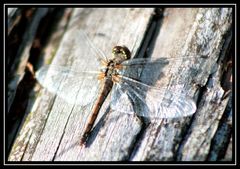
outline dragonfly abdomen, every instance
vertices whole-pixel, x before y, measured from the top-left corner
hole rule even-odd
[[[81,145],[85,144],[86,140],[88,137],[93,126],[98,114],[105,99],[108,95],[111,90],[112,86],[113,86],[113,82],[110,79],[106,78],[105,80],[102,88],[98,98],[96,101],[96,103],[93,108],[92,111],[92,113],[88,120],[86,124],[87,124],[87,125],[84,131],[82,138],[80,142],[80,146]]]

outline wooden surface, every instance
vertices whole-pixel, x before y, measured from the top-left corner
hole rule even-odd
[[[45,89],[39,90],[39,85],[35,86],[36,94],[30,106],[11,150],[8,160],[13,161],[117,161],[125,160],[138,161],[170,161],[174,160],[187,161],[220,160],[219,150],[227,150],[232,149],[220,145],[215,141],[217,137],[222,138],[222,142],[226,145],[230,144],[231,134],[231,124],[221,128],[222,125],[227,123],[227,119],[231,119],[231,114],[224,111],[232,95],[224,96],[224,91],[220,83],[224,73],[223,69],[224,65],[221,61],[227,54],[220,50],[227,50],[231,40],[229,33],[232,22],[231,18],[232,10],[227,8],[221,9],[216,8],[202,9],[195,8],[181,9],[165,9],[163,18],[154,16],[154,9],[149,8],[135,9],[95,9],[87,8],[85,9],[73,9],[68,24],[60,43],[56,50],[56,54],[52,61],[53,64],[75,68],[86,65],[90,66],[94,60],[79,40],[82,36],[79,30],[84,30],[94,44],[106,54],[110,54],[112,47],[116,45],[125,45],[131,50],[133,58],[138,53],[141,58],[148,42],[153,50],[148,51],[146,55],[156,58],[178,58],[166,67],[171,73],[163,79],[155,81],[154,86],[173,86],[181,81],[188,93],[197,103],[198,110],[193,116],[173,119],[165,119],[149,121],[145,119],[141,119],[134,115],[124,114],[114,111],[109,107],[110,97],[107,98],[101,110],[94,129],[89,140],[89,147],[80,147],[79,143],[87,118],[91,113],[91,104],[85,105],[69,104],[62,98],[49,92]],[[95,97],[96,88],[80,88],[83,94],[86,90],[90,99]],[[89,86],[98,84],[93,80]],[[217,135],[218,131],[222,131],[223,135]],[[161,71],[156,69],[156,73]],[[228,155],[226,159],[231,159]]]

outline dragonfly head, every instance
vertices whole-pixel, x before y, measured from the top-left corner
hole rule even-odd
[[[112,55],[113,59],[117,60],[119,63],[124,62],[122,61],[127,60],[131,58],[131,53],[127,47],[125,46],[117,46],[113,47],[112,51]]]

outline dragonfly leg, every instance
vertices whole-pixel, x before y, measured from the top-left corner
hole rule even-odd
[[[115,83],[119,83],[121,79],[120,78],[119,76],[115,75],[112,76],[112,81]]]
[[[101,80],[105,78],[105,73],[100,73],[98,76],[98,80]]]
[[[115,68],[118,69],[122,69],[123,67],[123,65],[119,64],[115,65]]]
[[[107,67],[108,63],[107,61],[103,60],[101,60],[101,65]]]

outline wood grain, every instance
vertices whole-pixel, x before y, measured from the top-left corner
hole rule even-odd
[[[154,16],[154,9],[148,8],[105,8],[80,8],[76,8],[71,15],[70,21],[55,55],[52,64],[63,66],[71,66],[73,70],[86,65],[86,69],[93,67],[92,63],[96,58],[89,54],[79,39],[82,35],[79,31],[84,30],[94,45],[110,56],[112,47],[118,45],[125,45],[130,49],[133,57],[143,56],[140,46],[148,41],[153,50],[147,53],[148,57],[157,58],[178,58],[163,68],[156,68],[152,76],[158,77],[161,72],[165,71],[170,73],[160,79],[155,79],[152,85],[159,87],[172,87],[179,83],[184,84],[182,90],[188,91],[189,96],[193,97],[197,104],[197,112],[192,116],[183,118],[155,120],[141,119],[135,115],[123,114],[113,110],[109,107],[110,101],[110,95],[106,100],[101,110],[89,139],[89,147],[79,147],[79,142],[96,96],[95,92],[99,84],[94,80],[89,84],[80,83],[79,90],[87,101],[88,97],[93,101],[89,104],[68,104],[61,96],[51,94],[45,89],[41,90],[16,139],[9,156],[9,161],[121,161],[125,160],[136,161],[196,161],[209,159],[208,154],[213,151],[211,147],[211,142],[215,136],[220,121],[222,117],[229,98],[223,99],[224,91],[220,85],[223,64],[217,62],[221,56],[221,49],[226,44],[232,22],[231,17],[233,11],[229,8],[175,8],[165,9],[162,20],[155,21],[152,17]],[[151,39],[153,32],[145,32],[152,28],[157,30]],[[140,79],[144,80],[147,75],[143,73]],[[84,89],[84,85],[89,86]],[[83,95],[87,91],[88,95]]]

